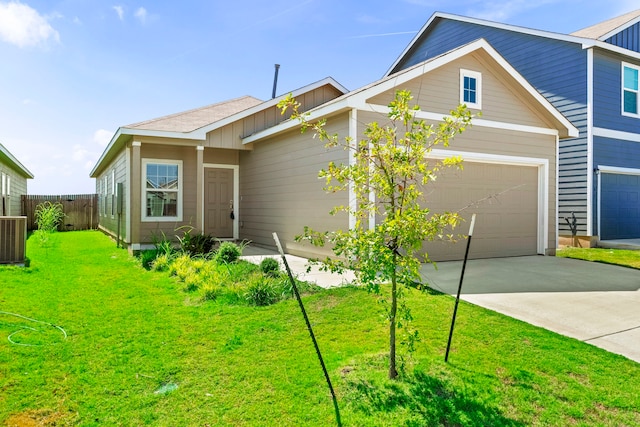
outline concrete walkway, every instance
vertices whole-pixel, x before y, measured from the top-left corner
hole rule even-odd
[[[632,269],[598,263],[554,257],[533,256],[467,261],[461,296],[463,300],[591,344],[640,362],[640,271]],[[462,262],[443,262],[437,264],[437,270],[431,265],[423,266],[422,273],[426,283],[436,290],[455,295],[460,281]]]
[[[316,265],[310,265],[308,259],[292,255],[285,254],[287,262],[295,278],[300,280],[312,283],[324,288],[343,286],[354,281],[355,277],[353,272],[349,271],[339,274],[323,271]],[[242,259],[255,264],[259,264],[265,258],[274,258],[279,262],[282,270],[284,271],[284,267],[281,256],[277,251],[264,248],[252,246],[248,246],[243,251]]]

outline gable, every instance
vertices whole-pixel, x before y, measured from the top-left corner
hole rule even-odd
[[[388,105],[393,99],[396,90],[409,89],[414,97],[414,102],[421,106],[421,110],[446,115],[460,104],[460,74],[462,70],[480,73],[482,86],[482,102],[481,111],[483,120],[516,124],[535,127],[552,128],[556,126],[544,118],[544,113],[539,109],[535,108],[540,106],[532,98],[521,85],[517,84],[506,71],[481,49],[470,54],[450,62],[425,74],[368,99],[367,103],[382,105]]]
[[[613,35],[605,40],[607,43],[623,48],[637,52],[640,52],[640,23],[637,23]]]

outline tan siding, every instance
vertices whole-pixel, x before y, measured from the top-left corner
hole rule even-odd
[[[518,158],[544,159],[548,160],[548,196],[549,204],[548,208],[549,230],[546,247],[553,250],[556,246],[556,156],[556,140],[555,136],[537,134],[476,126],[472,126],[463,133],[453,139],[448,150],[453,151],[480,153]],[[375,121],[381,124],[388,124],[387,116],[377,113],[359,111],[358,116],[361,134],[366,124]],[[493,168],[489,166],[491,173],[495,172],[504,173],[503,170],[509,170],[513,177],[520,173],[530,174],[534,167],[519,167]],[[467,168],[472,182],[483,177],[477,171],[482,164],[467,162]],[[523,190],[523,194],[517,196],[510,194],[503,197],[511,203],[518,197],[530,197],[531,184],[527,184],[527,188]],[[467,186],[464,182],[465,178],[465,171],[456,172],[449,170],[445,174],[457,174],[460,178],[460,188],[463,189]],[[509,182],[505,182],[505,189],[513,187]],[[476,197],[481,198],[490,194],[482,195],[479,190]],[[511,234],[512,242],[514,233],[513,229],[504,234]],[[490,210],[484,210],[490,215],[495,215]],[[508,218],[517,220],[517,216],[512,215]],[[452,206],[451,209],[458,209],[462,206]],[[437,145],[437,149],[448,149]],[[442,259],[446,259],[450,255],[445,255]],[[493,241],[497,245],[498,240]]]
[[[347,217],[343,214],[332,216],[328,213],[334,206],[346,204],[348,200],[347,193],[327,194],[323,189],[324,181],[318,178],[318,172],[331,161],[340,162],[347,162],[346,152],[340,149],[327,150],[322,143],[312,137],[311,133],[302,135],[296,130],[285,135],[255,144],[254,151],[240,153],[240,237],[262,245],[273,246],[272,232],[278,232],[280,238],[289,253],[310,256],[329,255],[330,249],[319,249],[307,244],[294,243],[294,237],[302,233],[305,226],[310,226],[320,231],[343,229],[348,227]],[[327,131],[346,135],[348,131],[346,115],[330,119]]]
[[[145,244],[153,243],[155,239],[161,238],[163,233],[167,238],[175,238],[175,234],[181,234],[177,229],[186,225],[195,225],[196,211],[196,175],[197,153],[195,147],[177,147],[166,145],[156,145],[143,143],[141,147],[141,160],[150,159],[181,160],[182,164],[183,193],[182,198],[183,203],[182,208],[182,222],[170,221],[142,222],[140,226],[140,243]],[[142,185],[139,183],[133,183],[133,185]]]
[[[10,178],[10,195],[6,197],[5,203],[6,203],[7,212],[8,216],[18,216],[22,215],[21,196],[27,193],[27,179],[6,164],[0,163],[0,173],[3,173]],[[2,213],[0,209],[0,216]]]
[[[99,206],[99,223],[101,228],[106,232],[114,236],[117,236],[118,226],[118,220],[117,209],[115,205],[113,211],[115,215],[111,216],[112,206],[115,202],[115,197],[112,198],[112,186],[115,185],[111,182],[112,176],[112,171],[115,170],[115,183],[124,182],[124,188],[125,196],[128,190],[126,183],[126,158],[125,151],[121,151],[96,179],[101,183],[100,189],[102,185],[105,175],[109,180],[109,189],[105,199],[103,191],[98,192]],[[126,198],[124,198],[123,213],[121,218],[120,231],[120,235],[123,240],[127,241],[126,236]],[[104,213],[104,205],[106,202],[106,216]]]
[[[204,163],[215,164],[219,164],[238,165],[239,157],[238,151],[234,150],[217,149],[213,148],[208,148],[204,150]]]
[[[469,55],[465,57],[436,69],[421,77],[410,81],[396,89],[409,89],[414,97],[414,103],[419,104],[422,110],[446,114],[460,103],[460,69],[465,69],[482,73],[482,119],[487,120],[548,128],[552,126],[540,117],[539,113],[531,108],[522,88],[509,83],[509,78],[495,71],[496,67],[487,64],[488,59],[481,59],[476,55]],[[393,100],[395,89],[394,89],[369,99],[372,104],[387,105]]]

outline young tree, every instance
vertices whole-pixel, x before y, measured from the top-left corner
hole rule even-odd
[[[291,108],[293,118],[301,122],[303,132],[312,127],[316,136],[330,148],[340,147],[353,151],[353,161],[348,164],[330,163],[327,168],[320,171],[319,176],[326,180],[325,190],[329,192],[343,191],[352,188],[357,201],[356,206],[336,206],[331,214],[343,211],[355,217],[355,226],[346,231],[331,231],[319,232],[306,227],[302,238],[318,246],[331,245],[336,258],[324,260],[328,268],[338,270],[346,268],[354,270],[358,281],[379,294],[381,284],[390,284],[389,300],[385,305],[389,329],[389,378],[396,379],[396,327],[403,327],[402,322],[411,320],[411,313],[402,298],[403,285],[413,285],[421,281],[419,270],[422,262],[429,262],[428,254],[421,252],[423,242],[442,237],[445,230],[454,228],[461,219],[457,212],[433,213],[424,205],[424,186],[435,180],[439,171],[446,167],[462,167],[462,158],[431,159],[429,154],[433,147],[440,144],[446,147],[454,136],[462,132],[470,124],[472,116],[465,106],[460,106],[435,127],[416,117],[419,106],[410,106],[412,97],[409,91],[398,91],[389,106],[388,125],[380,125],[376,121],[367,125],[362,140],[340,139],[337,134],[330,135],[325,129],[325,120],[310,122],[307,114],[298,112],[299,103],[290,95],[278,104],[283,114]],[[416,330],[407,334],[410,350],[418,337]],[[377,219],[375,227],[369,227],[369,218],[374,215]]]

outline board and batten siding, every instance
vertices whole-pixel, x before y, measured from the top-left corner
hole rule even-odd
[[[637,52],[640,52],[640,23],[637,23],[616,34],[605,40],[607,43]]]
[[[437,19],[430,30],[407,54],[404,60],[398,63],[394,70],[403,69],[483,37],[521,74],[565,116],[577,127],[580,133],[578,138],[561,140],[559,148],[559,183],[560,189],[558,197],[558,225],[562,234],[570,234],[570,230],[563,218],[569,216],[573,211],[578,219],[578,234],[591,234],[592,230],[587,230],[587,220],[588,176],[591,172],[588,167],[587,144],[587,54],[580,44],[471,23],[447,19]]]
[[[302,234],[306,225],[320,231],[328,231],[348,228],[348,217],[343,212],[333,216],[329,213],[333,207],[349,203],[347,191],[329,194],[324,191],[324,180],[318,178],[319,171],[327,166],[330,161],[338,163],[348,163],[347,152],[341,149],[326,150],[324,143],[313,137],[312,131],[302,134],[299,129],[295,128],[285,134],[255,143],[252,151],[244,151],[240,153],[240,214],[238,218],[240,222],[240,238],[248,240],[256,244],[271,247],[275,245],[272,233],[277,232],[281,241],[286,248],[286,252],[294,255],[315,257],[330,255],[330,248],[317,248],[308,243],[295,243],[295,236]],[[326,130],[331,134],[336,133],[342,136],[348,135],[348,125],[347,114],[328,118]]]

